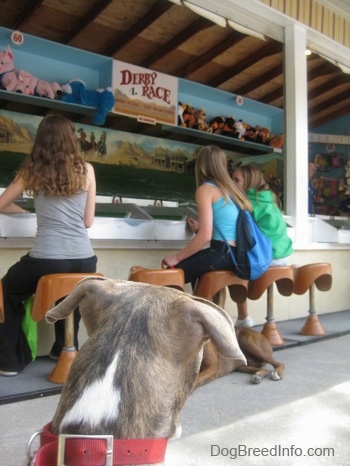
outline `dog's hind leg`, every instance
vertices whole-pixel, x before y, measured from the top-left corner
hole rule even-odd
[[[205,384],[219,377],[218,370],[218,357],[217,352],[214,347],[210,340],[204,345],[203,350],[203,355],[199,373],[196,378],[192,387],[192,391],[201,385]]]
[[[280,362],[275,360],[271,354],[271,357],[266,360],[267,363],[271,364],[274,368],[274,370],[269,373],[269,378],[272,380],[277,381],[282,379],[283,377],[285,367],[283,363]]]
[[[245,366],[242,366],[235,370],[244,373],[248,373],[253,374],[251,381],[252,383],[257,384],[261,383],[262,379],[266,377],[269,373],[269,370],[265,368],[260,368],[255,366],[249,365]]]

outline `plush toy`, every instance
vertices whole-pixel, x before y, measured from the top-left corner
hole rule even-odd
[[[246,129],[246,132],[244,136],[244,140],[250,142],[257,142],[256,140],[257,134],[257,130],[256,128],[249,125],[248,125]]]
[[[18,77],[18,84],[15,92],[22,92],[27,95],[32,95],[54,99],[62,94],[62,89],[60,85],[56,82],[50,82],[40,79],[24,70],[16,69],[16,73]]]
[[[40,79],[37,77],[24,70],[16,69],[14,65],[14,57],[12,52],[10,46],[7,46],[6,50],[0,52],[0,78],[1,88],[8,91],[23,93],[27,95],[34,95],[53,99],[62,93],[61,87],[58,83],[54,82],[53,83]]]
[[[178,124],[183,127],[192,128],[195,122],[194,113],[194,108],[190,105],[179,102],[178,113]]]
[[[234,117],[232,116],[225,118],[224,126],[221,133],[222,135],[230,137],[234,137],[235,129],[235,123],[236,121]]]
[[[246,129],[247,125],[240,119],[236,121],[234,125],[235,127],[234,137],[235,137],[241,140],[244,140],[244,136],[246,132]]]
[[[86,84],[81,80],[75,79],[62,86],[63,94],[62,98],[60,99],[66,102],[95,107],[98,111],[93,115],[92,123],[96,125],[102,125],[104,124],[107,113],[113,109],[115,103],[115,99],[112,88],[109,87],[105,89],[90,90],[86,89]]]
[[[1,89],[9,91],[14,91],[18,85],[18,80],[17,76],[15,72],[14,61],[14,57],[11,50],[10,46],[8,46],[4,51],[0,51],[0,79]]]
[[[256,138],[256,142],[262,144],[268,144],[268,142],[271,136],[270,133],[270,129],[257,126],[256,127],[256,132],[257,130]]]
[[[208,132],[210,132],[214,134],[221,134],[224,127],[225,120],[224,117],[220,116],[215,116],[209,123],[209,128]]]
[[[277,148],[282,148],[284,145],[284,134],[280,134],[279,136],[272,136],[270,140],[268,141],[268,145]]]
[[[206,120],[207,114],[205,109],[201,108],[197,109],[194,113],[194,117],[195,121],[193,127],[195,129],[197,129],[201,131],[206,131],[206,133],[209,129],[209,125]]]

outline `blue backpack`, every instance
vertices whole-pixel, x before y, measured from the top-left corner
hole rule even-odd
[[[252,215],[248,210],[240,210],[237,220],[236,239],[236,247],[235,254],[229,246],[230,254],[235,267],[235,271],[239,278],[250,280],[255,280],[261,276],[267,269],[270,265],[272,260],[272,245],[271,241],[260,229]],[[227,241],[216,224],[216,228],[227,244]]]

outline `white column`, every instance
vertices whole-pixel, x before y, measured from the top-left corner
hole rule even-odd
[[[306,48],[306,29],[299,25],[293,23],[285,28],[285,100],[285,133],[286,137],[285,146],[285,179],[286,189],[285,194],[286,200],[285,213],[295,218],[295,240],[298,245],[308,243],[308,121],[307,98],[307,64],[305,52]]]

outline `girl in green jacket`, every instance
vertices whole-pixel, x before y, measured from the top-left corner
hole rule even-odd
[[[271,265],[278,266],[289,265],[289,257],[293,252],[292,242],[287,233],[287,227],[280,209],[275,195],[270,189],[264,178],[262,171],[256,166],[252,164],[247,164],[233,170],[232,177],[234,181],[246,194],[247,198],[251,201],[253,208],[252,214],[263,233],[272,241],[272,253],[273,259]],[[236,323],[237,326],[241,326],[250,327],[254,325],[253,321],[248,314],[248,310],[247,301],[237,304],[238,316]]]

